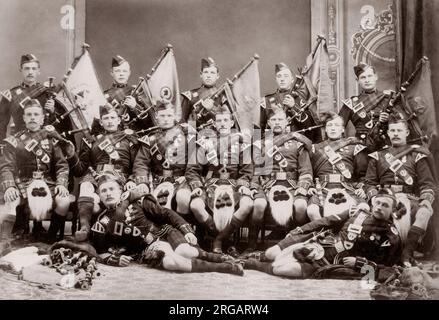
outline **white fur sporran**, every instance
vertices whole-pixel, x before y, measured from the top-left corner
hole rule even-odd
[[[394,223],[400,235],[402,242],[405,243],[411,224],[411,203],[406,194],[402,193],[396,193],[395,196],[397,200],[403,204],[406,208],[406,213],[399,219],[394,219]]]
[[[173,184],[170,182],[163,182],[156,187],[152,193],[152,194],[158,201],[162,206],[171,209],[171,202],[175,192],[175,188]]]
[[[220,185],[216,187],[214,192],[213,213],[213,219],[216,227],[218,231],[222,231],[230,222],[233,216],[235,206],[234,191],[232,186],[228,184],[224,185]]]
[[[29,185],[26,190],[27,198],[30,211],[32,218],[37,221],[41,221],[47,218],[47,214],[51,209],[53,205],[53,199],[49,188],[47,184],[44,180],[40,179],[34,179]]]
[[[351,207],[356,205],[357,203],[355,199],[347,193],[345,189],[339,188],[333,188],[329,189],[323,205],[323,216],[325,217],[327,216],[341,214],[341,213],[349,211]]]
[[[286,186],[282,185],[273,185],[268,194],[268,198],[271,210],[272,216],[276,223],[282,226],[286,226],[293,214],[293,210],[294,196]]]

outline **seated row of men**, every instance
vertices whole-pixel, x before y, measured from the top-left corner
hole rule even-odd
[[[390,187],[391,209],[395,211],[397,202],[402,202],[408,214],[385,217],[385,228],[379,231],[389,230],[404,242],[403,262],[408,263],[417,244],[424,234],[431,216],[435,185],[428,159],[430,153],[422,147],[407,144],[408,125],[399,112],[389,118],[383,111],[376,120],[377,110],[368,107],[366,112],[352,105],[359,101],[372,105],[377,100],[375,87],[369,94],[365,88],[364,99],[359,96],[348,99],[339,114],[329,114],[325,122],[326,141],[314,143],[294,130],[288,105],[291,97],[281,90],[267,100],[263,114],[269,131],[264,132],[264,139],[249,139],[238,132],[233,132],[234,117],[227,105],[217,104],[209,98],[204,103],[213,122],[213,130],[198,134],[190,126],[177,124],[174,108],[168,104],[159,104],[155,110],[158,128],[143,137],[137,137],[133,131],[119,129],[123,121],[118,105],[107,105],[100,108],[99,134],[90,146],[85,141],[76,149],[50,126],[43,127],[46,111],[37,100],[30,99],[22,106],[24,129],[5,139],[0,168],[0,183],[6,204],[17,203],[14,234],[27,233],[29,214],[35,219],[33,233],[42,231],[41,221],[53,207],[48,235],[50,240],[54,241],[63,237],[65,218],[71,204],[68,190],[72,175],[81,178],[77,207],[81,228],[74,234],[77,241],[87,241],[92,228],[93,240],[109,233],[114,239],[108,241],[107,246],[117,245],[126,234],[141,236],[144,245],[158,239],[167,239],[176,253],[180,243],[197,244],[187,220],[214,237],[211,259],[221,261],[223,244],[246,220],[250,219],[248,252],[254,251],[262,224],[268,221],[283,226],[286,230],[305,225],[309,221],[333,221],[322,216],[336,215],[338,221],[357,204],[360,212],[366,212],[378,193],[378,187]],[[160,227],[152,231],[153,239],[147,239],[151,227],[143,224],[134,232],[135,223],[130,222],[130,206],[116,214],[102,213],[106,200],[116,204],[123,202],[115,191],[118,187],[98,189],[100,176],[110,170],[118,176],[115,180],[126,190],[133,190],[141,195],[153,194],[154,209],[143,209],[146,215],[164,210],[166,216],[175,211],[184,219],[177,223],[175,218],[149,218]],[[361,240],[365,256],[374,255],[363,242],[390,246],[373,226],[376,234],[366,235],[368,219],[363,215],[345,227],[360,236],[347,235],[351,244],[346,244],[340,252],[352,249],[352,243]],[[393,147],[367,154],[374,145],[371,141],[380,121],[389,123],[387,132]],[[366,87],[371,83],[370,77],[376,77],[375,69],[364,65],[356,69],[359,83],[363,80]],[[191,91],[185,95],[184,109],[196,113],[193,103],[209,95]],[[369,130],[357,130],[357,138],[343,138],[344,130],[349,119]],[[214,73],[205,77],[206,81],[218,77],[218,67],[210,60],[204,60],[201,74]],[[276,77],[291,75],[291,71],[283,64],[277,66]],[[274,259],[285,246],[281,242],[277,249],[268,250],[266,256]],[[128,63],[119,57],[113,67],[113,73]],[[129,108],[131,98],[122,95],[123,100]],[[171,232],[167,224],[177,228],[180,232]],[[179,254],[193,259],[197,254]],[[372,209],[378,216],[383,209]],[[279,80],[279,86],[284,85],[286,80]],[[179,233],[192,234],[182,238]],[[130,259],[123,257],[122,265]],[[280,102],[278,95],[285,95]]]
[[[1,185],[6,203],[17,203],[16,233],[27,231],[29,211],[34,219],[34,232],[41,231],[41,221],[54,205],[48,234],[52,241],[63,237],[65,217],[70,205],[68,186],[69,173],[81,179],[77,204],[81,228],[75,234],[77,242],[86,240],[90,232],[92,217],[102,212],[102,198],[95,193],[100,174],[110,171],[119,176],[125,190],[136,190],[140,195],[153,194],[159,205],[172,209],[198,226],[207,230],[214,238],[212,252],[222,254],[222,241],[228,239],[250,217],[249,252],[255,249],[259,232],[268,214],[275,223],[290,229],[330,215],[344,214],[357,205],[360,210],[368,210],[368,204],[376,195],[378,186],[391,188],[414,218],[407,214],[395,221],[398,235],[406,242],[403,260],[409,262],[416,245],[425,232],[432,213],[431,205],[434,199],[434,183],[427,159],[428,151],[418,146],[406,146],[408,131],[405,119],[391,116],[388,133],[393,144],[392,148],[370,154],[369,162],[362,146],[356,138],[343,138],[344,125],[341,117],[333,114],[326,121],[327,140],[313,146],[306,137],[294,132],[288,132],[286,112],[281,108],[272,109],[267,119],[274,135],[266,134],[264,139],[248,145],[239,133],[232,134],[233,116],[227,107],[221,106],[215,109],[215,136],[197,136],[196,158],[191,161],[189,147],[190,138],[186,127],[176,123],[174,108],[168,104],[160,104],[156,110],[159,129],[145,137],[137,138],[129,131],[118,131],[120,116],[111,105],[101,107],[101,124],[105,132],[89,147],[84,144],[76,154],[73,144],[64,139],[51,126],[43,128],[44,116],[43,109],[37,100],[31,100],[24,108],[25,130],[7,138],[0,166]],[[123,225],[109,231],[116,234],[124,230]],[[105,228],[97,227],[94,232],[104,232]],[[107,199],[118,200],[110,194]],[[100,227],[102,218],[96,217]],[[357,227],[360,231],[364,220]],[[192,213],[196,220],[190,219]]]

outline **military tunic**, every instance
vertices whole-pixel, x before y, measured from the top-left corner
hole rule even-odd
[[[312,151],[310,155],[313,171],[314,178],[319,178],[322,188],[344,188],[353,196],[353,190],[364,187],[364,178],[367,167],[367,155],[365,151],[366,147],[361,144],[359,140],[352,138],[344,138],[335,141],[327,140],[312,146]],[[309,200],[313,203],[319,203],[320,201],[316,195]]]
[[[213,113],[207,110],[199,104],[196,111],[194,108],[194,104],[195,104],[202,99],[205,99],[216,92],[219,89],[215,86],[211,87],[200,86],[202,87],[183,92],[182,95],[183,98],[181,103],[182,111],[182,117],[181,122],[186,123],[190,121],[196,121],[196,127],[198,128],[206,124],[210,120],[214,121],[215,117]],[[201,112],[196,113],[197,110],[201,110]]]
[[[26,193],[26,188],[33,179],[34,172],[38,171],[42,174],[43,178],[51,190],[57,185],[61,185],[67,188],[68,184],[69,168],[61,149],[55,142],[54,138],[51,134],[54,128],[49,126],[36,132],[32,132],[28,130],[23,130],[5,139],[6,144],[4,150],[0,163],[0,185],[3,192],[10,187],[18,187],[24,197]]]
[[[125,179],[129,179],[132,172],[132,167],[138,148],[137,138],[130,132],[123,132],[109,133],[97,136],[97,140],[90,148],[84,142],[81,146],[79,156],[75,154],[74,156],[68,159],[70,169],[75,177],[83,177],[83,181],[87,181],[94,182],[94,178],[88,172],[89,166],[98,173],[108,170],[114,170]]]
[[[25,129],[25,125],[23,119],[23,107],[28,100],[33,99],[37,99],[43,107],[50,96],[48,92],[48,88],[40,83],[31,86],[21,83],[20,85],[16,86],[9,90],[2,92],[0,100],[0,142],[6,137],[7,127],[12,116],[15,126],[14,133]],[[51,114],[50,118],[46,118],[46,123],[51,124],[54,120]]]
[[[352,97],[343,101],[343,105],[340,109],[339,114],[344,120],[345,126],[351,121],[355,128],[356,132],[356,137],[361,140],[368,148],[369,152],[375,151],[385,145],[385,141],[383,139],[378,133],[377,126],[382,125],[378,122],[380,113],[386,110],[390,99],[390,95],[380,91],[376,90],[372,92],[366,92],[364,91],[357,96]]]
[[[377,193],[377,186],[381,185],[392,188],[395,193],[400,192],[419,196],[421,200],[426,199],[432,204],[436,189],[433,174],[428,161],[430,154],[425,148],[413,145],[407,146],[393,147],[382,151],[369,154],[370,158],[365,180],[368,197],[371,198]]]
[[[201,138],[198,142],[199,146],[197,150],[196,164],[188,164],[186,172],[186,178],[192,190],[203,187],[203,182],[212,178],[225,180],[229,179],[233,180],[237,188],[244,186],[250,188],[250,181],[253,175],[253,165],[247,149],[250,146],[242,143],[240,135],[233,134],[225,137]]]
[[[91,230],[92,234],[91,240],[98,253],[106,253],[109,248],[125,248],[127,251],[123,254],[128,255],[141,253],[145,248],[157,240],[164,240],[169,242],[174,249],[180,244],[187,243],[183,235],[192,231],[185,220],[172,210],[160,206],[155,198],[151,195],[147,195],[141,198],[132,191],[127,191],[122,195],[121,200],[115,208],[108,208],[103,210],[99,215]]]
[[[272,109],[281,106],[284,110],[286,112],[287,118],[291,119],[290,126],[290,131],[296,131],[314,126],[317,124],[309,108],[305,111],[303,116],[299,120],[295,115],[294,109],[283,104],[283,101],[286,95],[291,95],[291,90],[278,90],[277,91],[264,97],[264,102],[261,106],[260,115],[260,127],[263,133],[268,127],[267,123],[268,121],[268,109]],[[296,97],[294,98],[297,110],[305,105],[308,101],[308,95],[307,90],[301,89]],[[317,129],[304,133],[305,136],[315,143],[320,142],[322,138],[320,131]]]
[[[301,187],[307,190],[312,184],[312,168],[308,150],[311,145],[311,141],[305,137],[297,133],[282,133],[273,137],[273,139],[266,137],[264,143],[258,141],[254,143],[256,147],[255,160],[255,174],[252,180],[252,189],[258,189],[258,184],[267,191],[277,182],[283,180],[288,182],[287,187],[294,189]]]
[[[375,218],[370,212],[361,209],[353,212],[345,212],[338,215],[333,215],[311,222],[300,227],[300,235],[294,229],[285,239],[277,244],[283,249],[295,243],[300,242],[300,238],[304,239],[304,235],[312,235],[311,233],[329,229],[333,231],[333,236],[316,241],[323,246],[324,252],[324,261],[320,260],[310,266],[309,264],[303,268],[314,271],[319,267],[329,264],[343,264],[342,257],[349,257],[364,258],[377,264],[382,264],[387,266],[391,266],[399,262],[401,254],[402,244],[398,230],[392,220],[380,220]]]
[[[130,95],[133,89],[133,87],[126,84],[119,84],[113,83],[111,87],[104,91],[104,95],[107,100],[110,104],[114,106],[117,112],[121,118],[121,128],[126,129],[128,128],[137,131],[149,128],[153,126],[153,121],[149,117],[142,119],[135,120],[137,117],[137,113],[129,108],[123,105],[126,96]],[[94,135],[102,134],[106,131],[102,127],[98,119],[94,119],[92,124],[92,128],[91,133]],[[140,103],[137,101],[138,105]]]
[[[171,180],[179,177],[184,176],[187,163],[188,163],[188,154],[189,150],[187,148],[189,140],[196,136],[189,134],[187,126],[181,125],[177,125],[172,128],[167,130],[159,129],[147,136],[145,136],[139,140],[141,146],[134,161],[133,169],[133,173],[136,178],[136,183],[139,184],[143,183],[148,184],[150,175],[152,175],[155,186],[166,179],[172,178]]]

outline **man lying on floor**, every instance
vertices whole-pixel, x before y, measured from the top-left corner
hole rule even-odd
[[[226,255],[209,253],[198,247],[197,240],[191,227],[186,221],[175,212],[167,208],[160,206],[155,198],[149,194],[141,198],[137,190],[133,189],[122,194],[122,185],[117,176],[104,173],[98,180],[98,194],[104,209],[99,215],[91,230],[92,234],[91,240],[97,252],[106,264],[117,266],[128,266],[135,256],[140,256],[141,261],[152,267],[161,268],[172,271],[195,272],[218,272],[243,275],[243,269],[241,265]]]
[[[319,219],[292,230],[286,237],[277,244],[267,249],[260,259],[250,258],[244,261],[244,268],[257,270],[271,274],[296,278],[310,278],[320,268],[330,265],[343,265],[359,273],[364,265],[370,265],[376,269],[377,264],[391,266],[399,262],[401,255],[401,238],[393,221],[397,205],[396,199],[391,189],[381,189],[372,202],[372,208],[371,212],[359,207],[356,211],[347,212]],[[332,229],[333,235],[321,238],[314,235],[328,229]]]

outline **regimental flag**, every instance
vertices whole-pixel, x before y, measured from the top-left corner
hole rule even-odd
[[[309,108],[315,120],[320,119],[322,115],[331,111],[337,112],[334,101],[333,91],[329,74],[329,55],[325,39],[319,38],[319,43],[316,50],[311,53],[307,58],[306,62],[306,66],[303,71],[305,83],[306,86],[311,98],[317,96],[317,100],[316,107],[312,106]]]
[[[260,79],[258,65],[258,58],[256,55],[238,74],[238,75],[234,77],[233,84],[231,87],[236,105],[236,115],[238,118],[241,131],[245,129],[252,131],[255,124],[259,126],[260,120],[260,105],[261,101],[260,84]]]
[[[152,98],[154,106],[160,101],[172,103],[175,107],[177,119],[181,119],[181,107],[179,87],[178,76],[175,58],[173,50],[171,46],[168,46],[153,70],[153,73],[146,79]]]
[[[86,121],[88,128],[91,128],[94,118],[99,119],[99,107],[105,105],[107,102],[102,91],[91,57],[88,51],[85,48],[83,54],[73,62],[71,71],[69,72],[65,81],[65,89],[69,91],[70,96],[74,99],[74,102],[78,108],[78,112],[81,112]],[[74,108],[65,91],[62,88],[55,97],[65,105],[68,110]],[[80,116],[76,112],[72,112],[70,116],[76,127],[81,129],[85,129]]]
[[[404,99],[409,110],[405,110],[410,114],[414,114],[415,118],[424,134],[430,137],[437,136],[437,128],[435,111],[431,80],[431,74],[430,63],[428,59],[423,59],[419,62],[422,63],[421,69],[414,78],[404,94]]]

